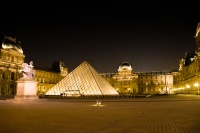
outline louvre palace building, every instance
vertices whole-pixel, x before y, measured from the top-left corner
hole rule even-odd
[[[73,96],[94,95],[137,95],[146,94],[150,95],[155,94],[192,94],[199,95],[200,73],[200,21],[197,26],[195,37],[197,49],[193,52],[188,53],[184,53],[184,55],[179,61],[179,69],[177,70],[158,71],[144,72],[134,72],[131,65],[128,61],[122,61],[118,68],[116,73],[98,73],[86,60],[69,73],[67,66],[62,61],[58,61],[52,62],[52,66],[49,68],[41,68],[34,66],[35,71],[35,75],[34,77],[37,82],[37,94],[42,96],[45,95]],[[25,59],[25,55],[23,53],[23,49],[21,46],[21,42],[16,39],[9,36],[3,35],[0,39],[1,43],[0,52],[0,96],[7,95],[15,95],[17,86],[16,81],[22,77],[21,73],[19,73],[20,68],[21,69]]]

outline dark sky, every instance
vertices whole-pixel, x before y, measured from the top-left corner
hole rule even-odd
[[[200,20],[200,1],[184,1],[184,0],[177,3],[168,1],[156,2],[149,2],[141,1],[140,3],[132,1],[132,3],[119,3],[116,5],[105,3],[83,3],[55,2],[11,2],[7,1],[1,2],[1,6],[0,10],[1,20],[0,33],[15,38],[22,42],[22,48],[26,57],[25,58],[25,62],[33,61],[34,66],[46,67],[51,66],[54,61],[63,61],[70,71],[71,71],[84,61],[88,61],[98,72],[102,73],[110,72],[108,73],[116,72],[121,62],[127,61],[133,65],[133,71],[160,71],[165,70],[178,69],[179,63],[179,58],[184,56],[186,52],[190,52],[196,50],[195,37],[194,39],[197,25]]]

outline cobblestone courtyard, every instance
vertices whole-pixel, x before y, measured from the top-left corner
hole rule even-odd
[[[107,99],[99,99],[103,105],[97,106],[96,102],[97,99],[54,99],[40,100],[36,102],[18,102],[11,100],[0,100],[0,133],[200,133],[200,96],[174,95],[167,95],[163,96],[157,96],[138,98]]]

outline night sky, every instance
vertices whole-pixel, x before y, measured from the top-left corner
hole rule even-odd
[[[184,56],[186,52],[191,52],[196,50],[195,38],[196,28],[199,21],[200,23],[200,2],[196,0],[192,1],[187,1],[179,3],[169,2],[151,2],[145,3],[144,1],[123,4],[119,3],[116,5],[105,3],[78,3],[60,2],[56,3],[34,2],[11,2],[7,1],[1,2],[0,15],[1,15],[0,32],[1,34],[13,37],[20,41],[25,55],[25,62],[33,61],[33,65],[39,67],[50,67],[54,61],[63,61],[70,71],[74,69],[84,61],[88,61],[99,73],[109,73],[116,72],[121,62],[127,61],[132,64],[133,70],[142,72],[147,71],[158,71],[178,69],[179,65],[179,58]]]

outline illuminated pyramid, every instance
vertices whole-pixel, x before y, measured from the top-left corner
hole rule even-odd
[[[102,77],[99,74],[88,62],[85,61],[82,63],[64,78],[48,91],[47,91],[45,95],[58,95],[71,96],[90,95],[118,95],[118,92]]]

